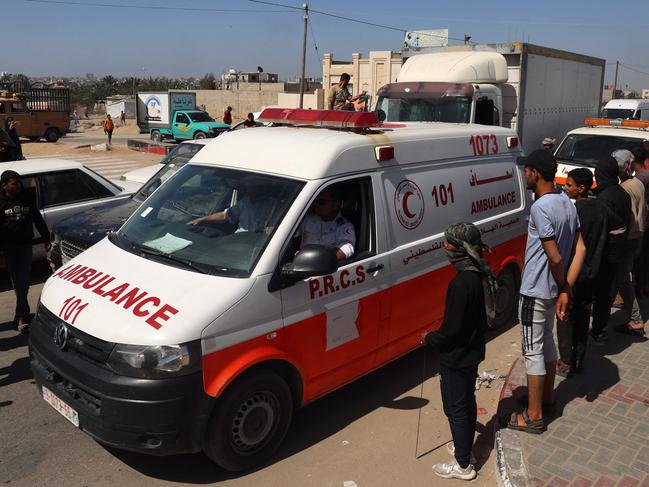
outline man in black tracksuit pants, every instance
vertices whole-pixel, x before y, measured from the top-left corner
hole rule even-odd
[[[591,335],[594,345],[602,345],[609,337],[606,328],[614,295],[612,291],[616,269],[624,261],[624,255],[627,251],[627,237],[632,215],[630,195],[619,185],[619,168],[615,158],[608,156],[598,162],[595,172],[595,177],[597,184],[597,199],[606,203],[611,210],[625,226],[619,229],[610,231],[596,282]]]
[[[5,170],[0,177],[0,249],[3,253],[17,300],[14,319],[14,323],[21,332],[25,330],[29,322],[30,308],[27,300],[32,257],[33,226],[35,225],[44,242],[47,251],[50,247],[50,234],[46,224],[36,205],[35,200],[22,190],[19,173],[11,170]]]
[[[494,308],[495,281],[487,264],[481,257],[483,250],[488,248],[481,241],[479,230],[473,224],[462,223],[451,226],[445,233],[446,240],[445,247],[449,259],[458,272],[449,285],[446,296],[444,320],[439,330],[427,334],[424,341],[427,346],[439,348],[441,389],[444,411],[448,419],[453,439],[453,446],[448,448],[456,458],[449,463],[433,465],[433,472],[442,477],[469,480],[475,478],[476,473],[470,459],[477,419],[477,407],[475,397],[475,387],[478,365],[485,358],[485,342],[484,333],[487,328],[487,311]],[[490,298],[486,307],[486,297]]]

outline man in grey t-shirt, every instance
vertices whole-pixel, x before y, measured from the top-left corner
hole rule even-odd
[[[579,275],[585,254],[585,246],[579,232],[579,222],[575,207],[565,194],[559,193],[553,184],[557,166],[554,156],[546,150],[536,150],[527,157],[520,157],[517,163],[525,165],[525,178],[528,189],[534,190],[536,201],[531,205],[524,267],[520,292],[520,321],[523,353],[527,371],[528,393],[528,408],[522,413],[514,413],[508,426],[514,429],[538,434],[546,430],[542,410],[554,404],[554,381],[558,354],[552,331],[555,313],[561,319],[565,319],[570,290]]]

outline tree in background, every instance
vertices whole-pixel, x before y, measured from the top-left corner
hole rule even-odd
[[[200,89],[209,90],[215,89],[215,77],[213,73],[207,73],[205,76],[198,81],[198,86]]]

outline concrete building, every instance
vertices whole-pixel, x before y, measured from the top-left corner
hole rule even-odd
[[[402,64],[401,53],[392,51],[370,51],[369,57],[363,59],[360,53],[352,53],[352,61],[335,61],[331,53],[325,53],[323,60],[323,75],[324,103],[326,104],[331,88],[339,82],[341,73],[348,73],[351,77],[350,85],[352,96],[364,91],[368,93],[372,102],[377,91],[384,85],[395,81]]]

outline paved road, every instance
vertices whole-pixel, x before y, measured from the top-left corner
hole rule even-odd
[[[229,487],[250,485],[316,487],[330,486],[343,487],[348,480],[359,486],[429,486],[433,481],[430,464],[448,459],[444,445],[451,437],[441,409],[438,377],[432,377],[435,368],[429,355],[422,400],[419,396],[424,352],[415,352],[300,411],[283,447],[269,465],[244,477],[234,478],[216,468],[201,454],[161,458],[126,453],[102,447],[72,425],[41,399],[32,380],[27,357],[26,338],[9,329],[14,301],[4,273],[0,273],[0,416],[0,482],[14,486],[142,486],[161,486],[217,483]],[[500,385],[495,383],[491,389],[480,389],[477,402],[487,413],[479,415],[480,426],[475,452],[482,466],[478,479],[473,485],[494,486],[494,470],[491,458],[493,421]],[[479,369],[505,375],[520,345],[517,329],[513,327],[488,343],[488,358]],[[30,290],[30,301],[34,307],[47,273],[43,265],[36,269],[35,283]],[[420,460],[414,457],[419,407],[422,408],[419,447]]]

